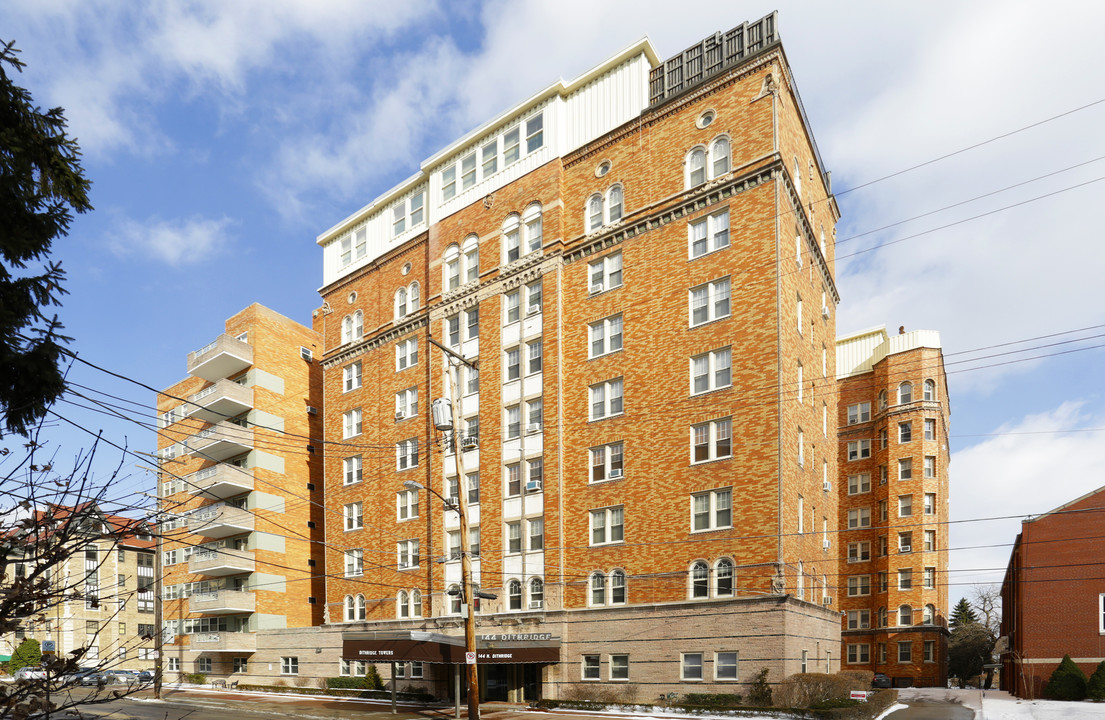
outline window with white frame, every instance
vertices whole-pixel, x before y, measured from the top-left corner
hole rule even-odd
[[[460,247],[456,244],[451,244],[446,250],[444,254],[442,267],[443,273],[443,290],[447,292],[459,288],[461,284],[461,254]]]
[[[925,640],[923,643],[923,661],[926,663],[930,663],[935,662],[935,651],[936,641],[932,640]]]
[[[477,171],[476,170],[476,152],[474,151],[461,158],[460,165],[460,182],[462,191],[472,187],[476,182]]]
[[[870,610],[863,609],[861,610],[851,610],[847,611],[847,629],[851,630],[862,629],[866,629],[870,628]]]
[[[936,456],[925,456],[923,460],[923,472],[925,478],[936,478]]]
[[[397,493],[397,520],[402,521],[419,517],[419,491],[415,488]]]
[[[609,679],[612,681],[624,681],[629,680],[629,656],[624,654],[611,654],[609,657]]]
[[[358,577],[363,575],[363,549],[352,549],[344,551],[344,573],[345,577]]]
[[[530,579],[529,588],[529,609],[539,609],[543,607],[544,593],[544,583],[542,579],[537,577]]]
[[[689,238],[689,256],[691,260],[728,247],[730,243],[730,219],[728,207],[722,211],[690,222],[688,226]]]
[[[418,414],[418,388],[414,387],[402,391],[396,394],[395,399],[395,404],[396,420],[398,421],[414,417]]]
[[[522,222],[520,216],[516,214],[512,214],[503,222],[502,232],[503,263],[506,264],[516,261],[521,257],[522,229]]]
[[[885,428],[878,430],[879,444],[880,449],[887,449],[888,445],[888,430]]]
[[[912,590],[912,568],[901,568],[897,570],[898,586],[898,590]]]
[[[469,367],[463,367],[463,376],[465,379],[463,393],[466,395],[472,395],[479,392],[479,374],[478,369]]]
[[[796,328],[799,335],[803,335],[803,302],[800,293],[796,297]]]
[[[870,575],[854,575],[847,578],[847,595],[851,597],[870,595]]]
[[[586,680],[601,680],[600,663],[600,655],[582,655],[581,679]]]
[[[416,365],[418,361],[418,342],[416,338],[410,338],[396,344],[396,370],[400,371]]]
[[[543,304],[543,289],[542,282],[540,279],[526,285],[526,315],[534,315],[541,312]]]
[[[362,362],[358,360],[348,365],[343,368],[343,392],[348,392],[355,389],[359,389],[362,385]]]
[[[465,320],[465,340],[477,340],[479,336],[479,306],[475,305],[461,313]]]
[[[513,405],[504,409],[504,438],[507,440],[515,439],[519,437],[521,433],[521,409],[519,405]]]
[[[623,454],[624,446],[622,442],[618,442],[590,448],[590,457],[591,469],[589,482],[601,482],[607,480],[623,478],[624,464]]]
[[[928,379],[924,381],[923,388],[923,400],[928,401],[936,401],[936,384],[934,380]]]
[[[543,244],[542,210],[539,204],[535,203],[528,206],[523,213],[521,220],[522,224],[522,231],[524,235],[523,254],[528,254],[540,251]]]
[[[866,664],[870,662],[870,648],[869,644],[863,643],[847,644],[847,664]]]
[[[281,658],[281,673],[285,675],[295,675],[299,673],[299,665],[297,656],[286,656]]]
[[[455,197],[457,190],[457,167],[455,163],[443,169],[442,174],[442,200],[447,201]]]
[[[509,554],[520,553],[522,549],[522,525],[521,521],[506,522],[505,543],[505,552]],[[519,586],[519,597],[522,589]]]
[[[606,576],[600,572],[594,572],[589,579],[589,604],[592,606],[601,606],[607,603],[607,585]]]
[[[443,324],[444,337],[443,339],[446,345],[450,347],[458,347],[461,342],[461,313],[458,312],[445,318]]]
[[[936,512],[936,493],[924,493],[924,515],[934,515]]]
[[[358,408],[343,413],[343,438],[347,439],[362,434],[362,410]]]
[[[515,497],[521,494],[521,477],[522,469],[520,463],[512,463],[505,466],[504,471],[505,497]]]
[[[912,532],[910,531],[898,532],[898,553],[911,553],[913,548],[912,541]]]
[[[692,531],[712,530],[732,527],[732,488],[724,488],[691,495],[691,527]]]
[[[503,382],[508,382],[519,379],[521,375],[521,348],[517,346],[504,350],[503,371]]]
[[[536,340],[526,344],[526,374],[530,375],[538,373],[542,371],[543,363],[543,340]]]
[[[589,263],[589,289],[591,294],[601,293],[621,286],[623,281],[623,268],[621,252],[616,252]]]
[[[690,326],[694,327],[730,316],[730,277],[724,277],[690,289],[689,294],[690,313],[689,318]]]
[[[590,545],[594,546],[599,545],[624,542],[624,509],[619,506],[590,511],[591,540]]]
[[[589,357],[594,358],[621,350],[623,346],[623,316],[619,314],[589,324]]]
[[[934,589],[936,585],[936,567],[925,567],[923,570],[923,587],[926,589]]]
[[[689,189],[705,183],[707,178],[707,171],[706,167],[707,163],[705,148],[699,147],[694,147],[688,154],[685,162],[686,168],[686,187]]]
[[[924,440],[928,440],[931,441],[936,439],[936,423],[935,419],[924,419],[923,424]]]
[[[360,482],[363,478],[363,463],[362,456],[358,455],[349,457],[343,458],[343,481],[345,485],[354,484]]]
[[[908,480],[912,478],[912,458],[900,458],[898,461],[898,474],[900,480]]]
[[[709,568],[706,562],[701,560],[693,563],[690,570],[690,598],[704,598],[709,597]]]
[[[340,263],[342,267],[346,266],[357,260],[362,259],[367,253],[367,229],[364,224],[343,237],[340,241]]]
[[[731,386],[731,348],[727,347],[697,355],[692,357],[690,362],[691,376],[691,394],[695,395]]]
[[[703,679],[703,658],[702,653],[681,653],[681,679],[685,681],[699,681]]]
[[[907,381],[900,384],[898,388],[898,404],[906,404],[912,402],[912,383]]]
[[[853,495],[867,493],[871,490],[870,473],[862,473],[848,476],[848,494]]]
[[[543,398],[537,397],[526,402],[527,413],[526,428],[525,430],[526,434],[536,434],[541,432],[543,425]]]
[[[871,404],[867,402],[850,405],[847,408],[847,424],[849,425],[866,422],[870,421]]]
[[[848,529],[852,529],[870,527],[871,522],[870,513],[870,508],[856,508],[848,510],[847,521],[848,525]]]
[[[871,455],[871,440],[863,440],[849,441],[847,445],[847,457],[848,461],[852,461],[869,458]]]
[[[539,551],[544,549],[544,521],[542,517],[529,518],[527,522],[528,536],[528,549],[531,551]]]
[[[585,216],[587,232],[594,232],[605,226],[620,221],[624,212],[624,189],[619,183],[608,188],[605,193],[597,192],[589,197],[586,204]]]
[[[871,556],[870,551],[870,541],[863,541],[861,542],[852,542],[848,543],[848,562],[852,563],[869,561]]]
[[[738,666],[739,664],[739,653],[735,651],[724,651],[715,653],[715,661],[714,665],[715,675],[715,680],[722,681],[735,681],[739,680]]]
[[[912,497],[911,493],[906,495],[902,495],[898,497],[898,517],[912,517]]]
[[[710,178],[714,179],[728,172],[730,168],[730,145],[728,137],[724,136],[720,136],[711,143],[709,152],[710,170]]]
[[[339,674],[342,676],[349,676],[360,677],[366,674],[367,669],[365,661],[353,661],[342,659],[340,662],[340,667]]]
[[[363,509],[361,501],[344,505],[344,529],[347,531],[361,529],[363,528]]]
[[[897,643],[898,649],[898,663],[912,663],[912,643],[909,641],[901,641]]]
[[[504,311],[504,324],[508,324],[518,322],[521,316],[520,312],[521,292],[519,289],[505,294],[503,303]]]
[[[359,310],[344,317],[342,325],[342,343],[344,344],[359,340],[363,337],[363,312]]]
[[[924,544],[923,547],[924,551],[929,552],[936,550],[936,530],[923,530],[923,540]]]
[[[621,377],[590,386],[590,420],[597,420],[623,413],[623,381]]]
[[[721,558],[715,562],[714,569],[714,593],[715,597],[731,597],[734,593],[734,565],[733,561],[727,558]]]
[[[401,541],[397,543],[397,561],[399,569],[406,569],[417,568],[420,562],[419,551],[419,540],[411,540]]]
[[[419,462],[419,444],[418,437],[398,442],[397,445],[397,470],[400,471],[416,467]]]
[[[691,426],[691,460],[693,464],[731,457],[732,451],[731,418],[724,418],[697,424]]]
[[[525,120],[526,144],[526,153],[531,153],[543,147],[543,113],[538,113]]]
[[[912,441],[912,421],[898,422],[898,433],[899,437],[898,440],[899,443],[908,443]]]

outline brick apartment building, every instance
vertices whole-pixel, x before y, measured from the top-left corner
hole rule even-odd
[[[950,411],[939,333],[921,330],[889,336],[883,327],[840,338],[837,343],[839,468],[840,590],[836,593],[843,620],[844,667],[886,673],[899,686],[945,686],[947,671],[947,569],[949,480],[948,424]]]
[[[322,621],[321,534],[321,453],[310,440],[321,436],[322,369],[314,356],[322,345],[316,332],[255,303],[227,320],[224,333],[187,358],[188,377],[163,391],[157,398],[161,475],[159,497],[161,510],[171,518],[162,523],[163,618],[174,639],[165,646],[165,671],[225,674],[247,671],[259,630],[316,625]]]
[[[43,577],[34,567],[42,562],[38,552],[29,545],[9,556],[0,585],[8,587],[19,578],[46,577],[53,594],[42,613],[24,618],[19,628],[0,637],[0,654],[10,656],[26,638],[55,641],[57,655],[67,657],[74,649],[87,648],[81,664],[109,669],[137,670],[152,667],[155,651],[155,599],[154,595],[155,551],[151,529],[131,519],[104,512],[93,502],[74,506],[52,506],[39,510],[38,533],[62,532],[73,542],[69,556],[62,563],[48,567]]]
[[[1021,533],[1016,538],[1002,587],[1001,662],[1003,683],[1018,697],[1039,698],[1047,681],[1065,655],[1069,655],[1089,677],[1105,657],[1105,580],[1100,569],[1101,537],[1105,535],[1105,491],[1103,487],[1022,523]]]
[[[335,521],[326,523],[327,625],[351,640],[425,638],[444,646],[461,634],[460,555],[471,552],[478,586],[498,598],[481,602],[477,631],[488,649],[510,646],[515,662],[480,664],[481,692],[487,699],[520,700],[588,693],[591,685],[621,686],[627,698],[651,699],[659,692],[737,692],[763,666],[774,682],[794,672],[841,669],[838,587],[837,497],[826,481],[837,477],[834,377],[836,372],[833,237],[838,212],[771,16],[708,39],[664,63],[644,40],[570,82],[559,82],[485,123],[422,163],[413,176],[319,236],[324,261],[323,304],[314,321],[324,347],[325,505]],[[434,431],[429,401],[451,395],[445,384],[446,357],[430,337],[479,366],[461,373],[457,439]],[[399,679],[452,693],[454,667],[397,656]],[[280,658],[285,674],[303,673],[307,663],[334,663],[321,673],[363,673],[359,655]],[[411,479],[446,499],[468,493],[469,528],[431,492],[411,488]]]

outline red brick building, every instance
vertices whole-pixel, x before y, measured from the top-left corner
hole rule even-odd
[[[461,635],[460,555],[470,551],[481,590],[498,595],[478,609],[478,634],[487,637],[538,637],[555,647],[556,662],[481,665],[481,691],[487,698],[519,700],[584,693],[599,682],[641,700],[662,692],[737,692],[763,666],[774,682],[794,672],[840,670],[838,591],[837,497],[828,481],[837,477],[835,366],[834,200],[771,16],[708,39],[664,63],[644,40],[573,81],[557,83],[464,136],[423,163],[412,177],[321,235],[325,279],[315,327],[324,339],[325,507],[344,519],[326,523],[327,623],[357,638],[368,630]],[[458,478],[455,443],[433,429],[429,401],[450,395],[444,381],[446,357],[430,337],[479,365],[479,373],[461,372],[459,445],[466,477]],[[401,661],[398,672],[442,695],[452,691],[452,667]],[[449,499],[466,492],[471,505],[468,529],[428,491],[411,489],[410,479]],[[331,672],[361,673],[364,666],[349,656]]]
[[[947,571],[949,476],[948,424],[950,411],[939,333],[921,330],[889,336],[883,327],[840,338],[837,344],[839,383],[839,465],[840,590],[837,594],[843,620],[844,667],[882,672],[891,677],[896,686],[945,686],[947,670]]]
[[[1064,655],[1069,655],[1089,677],[1105,657],[1105,580],[1100,569],[1101,539],[1105,534],[1105,491],[1105,486],[1022,523],[1021,533],[1016,538],[1002,588],[1001,658],[1003,683],[1019,697],[1037,698]]]

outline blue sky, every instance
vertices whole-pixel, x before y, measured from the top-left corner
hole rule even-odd
[[[79,218],[53,253],[70,273],[61,317],[83,358],[154,387],[166,387],[185,375],[185,355],[216,337],[226,317],[256,301],[305,323],[318,303],[322,256],[314,237],[414,171],[419,162],[464,132],[561,77],[572,78],[646,34],[665,58],[709,35],[779,9],[781,35],[844,215],[838,230],[839,333],[881,324],[941,330],[948,362],[1101,334],[1105,328],[972,354],[978,348],[1105,324],[1105,240],[1097,214],[1105,194],[1105,102],[1100,76],[1105,50],[1096,33],[1105,25],[1105,6],[1083,2],[930,2],[926,3],[700,2],[688,13],[667,2],[393,2],[262,0],[144,3],[113,0],[9,0],[0,6],[0,40],[15,40],[28,67],[20,80],[43,106],[62,105],[84,152],[95,212]],[[962,520],[1042,512],[1105,484],[1105,404],[1099,380],[1105,356],[1100,348],[1053,355],[1102,343],[1102,338],[949,366],[952,410],[952,518]],[[951,552],[953,601],[974,582],[999,581],[1009,552],[1001,546]],[[63,402],[57,412],[115,442],[150,452],[156,445],[151,431]],[[954,524],[952,548],[1010,543],[1020,524],[1015,520]],[[79,366],[73,382],[138,403],[152,403],[152,393]],[[64,424],[46,433],[62,464],[90,439]],[[152,489],[152,481],[128,459],[120,490]],[[857,186],[992,139],[989,143],[873,184]],[[851,237],[951,205],[956,207],[874,233]]]

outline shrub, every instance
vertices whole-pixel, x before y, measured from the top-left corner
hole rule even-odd
[[[326,678],[326,687],[333,689],[369,689],[367,679],[363,677],[356,677],[343,676],[337,677]]]
[[[369,689],[378,690],[383,690],[385,686],[374,664],[368,665],[365,680]]]
[[[790,676],[784,679],[776,690],[774,700],[778,706],[793,708],[805,708],[828,701],[846,698],[850,692],[850,678],[820,673],[805,673]]]
[[[1059,700],[1080,701],[1086,697],[1087,681],[1085,674],[1071,659],[1069,655],[1065,655],[1061,662],[1049,679],[1044,689],[1044,698]]]
[[[741,704],[742,696],[738,694],[721,694],[687,693],[680,704],[695,706],[712,707],[729,707]]]
[[[772,690],[770,685],[767,680],[769,669],[765,667],[758,672],[751,682],[748,694],[748,700],[749,704],[757,706],[767,707],[772,705]]]
[[[40,644],[36,639],[31,638],[27,638],[20,644],[12,654],[9,664],[10,671],[14,674],[18,670],[24,667],[31,666],[37,666],[41,664],[42,656]]]
[[[207,683],[206,675],[202,673],[185,673],[183,677],[184,682],[193,684],[202,685]]]
[[[1105,661],[1102,661],[1098,666],[1087,682],[1087,697],[1096,701],[1105,700]]]
[[[855,670],[841,670],[836,675],[848,681],[848,690],[870,690],[874,674],[872,671]]]

